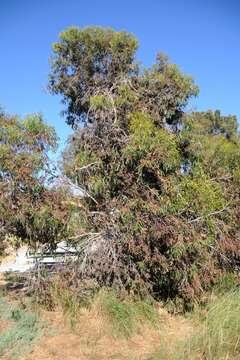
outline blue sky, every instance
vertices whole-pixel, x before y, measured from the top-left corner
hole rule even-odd
[[[49,57],[51,53],[51,44],[56,41],[59,32],[71,25],[82,27],[90,25],[110,26],[118,30],[126,30],[134,33],[139,39],[139,45],[138,57],[144,65],[151,65],[154,61],[156,53],[161,50],[167,53],[170,57],[172,62],[178,64],[183,71],[193,75],[200,88],[200,96],[190,105],[196,110],[219,109],[225,114],[236,114],[240,118],[240,11],[240,1],[236,0],[163,0],[124,0],[118,1],[98,0],[0,0],[0,103],[7,112],[16,113],[22,116],[32,112],[42,112],[47,122],[55,127],[61,140],[61,147],[63,147],[70,130],[59,114],[63,108],[58,97],[51,96],[47,93],[46,88],[49,70]]]

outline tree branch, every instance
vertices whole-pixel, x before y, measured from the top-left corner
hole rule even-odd
[[[213,216],[219,214],[228,209],[228,207],[226,207],[222,209],[217,211],[212,212],[206,215],[207,218],[208,217]],[[192,220],[189,220],[188,223],[191,223],[196,222],[204,218],[205,216],[200,216]]]

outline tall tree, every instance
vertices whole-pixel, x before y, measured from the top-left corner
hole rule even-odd
[[[137,42],[132,35],[107,29],[97,28],[78,29],[70,28],[61,34],[59,42],[55,44],[49,87],[52,92],[63,95],[63,100],[67,105],[65,112],[68,123],[76,129],[63,156],[63,167],[66,175],[85,188],[86,192],[84,215],[89,233],[86,244],[80,276],[93,278],[105,285],[116,285],[130,291],[149,292],[156,297],[164,299],[179,297],[186,303],[199,297],[203,288],[210,286],[221,272],[223,263],[233,270],[238,256],[238,245],[235,239],[237,230],[233,225],[237,215],[237,203],[233,201],[234,182],[229,193],[219,177],[225,165],[224,176],[231,178],[237,175],[239,142],[235,117],[222,117],[219,112],[184,114],[184,109],[189,99],[199,92],[191,77],[185,75],[161,53],[157,55],[156,64],[147,69],[137,64],[135,57]],[[214,154],[218,155],[218,160],[213,164]],[[209,165],[216,168],[209,174]],[[232,169],[227,168],[231,158]]]

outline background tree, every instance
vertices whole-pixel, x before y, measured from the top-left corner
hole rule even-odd
[[[1,111],[0,118],[0,211],[1,233],[1,243],[3,247],[5,237],[13,236],[34,246],[40,243],[52,243],[66,234],[66,220],[67,208],[61,200],[61,194],[47,188],[46,179],[50,171],[47,151],[56,149],[57,137],[53,128],[43,123],[42,115],[29,115],[24,120],[20,120],[17,116],[11,116]]]

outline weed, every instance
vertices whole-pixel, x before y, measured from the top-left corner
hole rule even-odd
[[[4,274],[4,279],[7,281],[5,282],[12,283],[20,283],[24,280],[24,276],[18,273],[13,271],[10,271]]]
[[[206,354],[207,359],[230,359],[240,355],[240,290],[235,290],[218,297],[212,305],[210,303],[204,323],[204,330],[193,339],[192,345],[193,349],[200,348],[202,354]]]
[[[228,272],[230,273],[225,272],[227,273],[223,274],[219,280],[215,285],[213,289],[213,292],[216,294],[226,294],[226,292],[228,292],[239,287],[240,281],[239,274]]]

